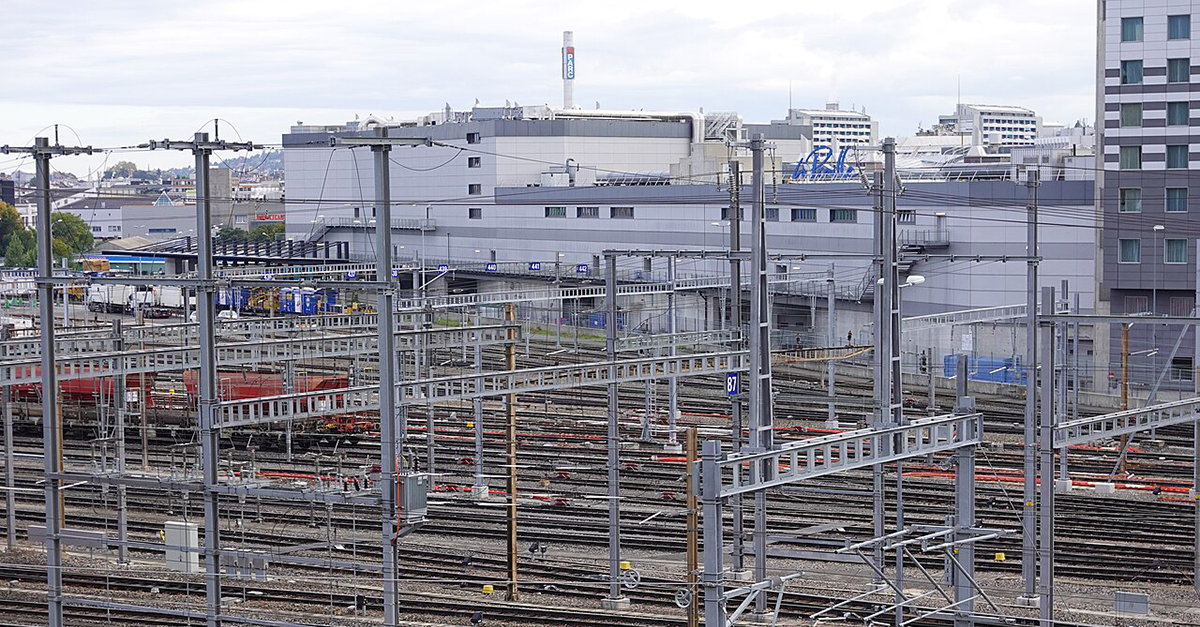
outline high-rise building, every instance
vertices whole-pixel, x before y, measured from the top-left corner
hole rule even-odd
[[[791,124],[812,127],[812,141],[815,146],[824,146],[864,144],[873,145],[879,142],[878,122],[871,119],[867,113],[850,110],[841,110],[838,102],[829,102],[824,109],[789,109],[787,120],[773,121],[772,124]]]
[[[1023,107],[1013,106],[967,104],[958,104],[954,116],[939,116],[939,125],[949,128],[956,134],[966,135],[974,139],[973,144],[988,146],[1009,146],[1032,145],[1040,133],[1041,119],[1034,111]]]
[[[1194,113],[1200,93],[1200,49],[1192,35],[1195,28],[1193,3],[1186,0],[1100,0],[1098,62],[1104,73],[1098,76],[1097,107],[1103,115],[1099,130],[1104,160],[1098,197],[1103,212],[1102,265],[1096,270],[1101,292],[1112,314],[1151,313],[1188,316],[1195,307],[1197,242],[1191,214],[1200,213],[1200,189],[1195,168],[1200,166],[1200,141],[1193,132],[1200,127],[1200,117]],[[1193,385],[1195,333],[1188,329],[1177,354],[1170,354],[1182,329],[1178,325],[1134,324],[1130,330],[1130,380],[1150,386],[1166,368],[1168,387],[1189,388]],[[1111,325],[1109,359],[1114,380],[1120,377],[1121,346],[1119,325]]]

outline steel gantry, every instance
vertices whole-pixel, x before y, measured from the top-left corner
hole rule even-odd
[[[788,576],[774,578],[756,577],[755,584],[727,593],[724,586],[722,501],[746,493],[761,494],[767,490],[832,474],[975,446],[983,441],[983,419],[977,412],[916,419],[904,425],[861,429],[784,444],[773,450],[724,454],[720,441],[712,440],[704,442],[699,474],[703,477],[700,486],[703,517],[703,573],[701,578],[704,594],[706,624],[725,627],[732,624],[725,605],[735,593],[764,593],[773,588],[779,589]],[[778,472],[769,476],[753,469],[768,464]],[[973,475],[963,475],[966,479],[973,490]],[[964,569],[974,568],[964,562]]]
[[[50,144],[48,138],[35,138],[33,147],[1,147],[0,153],[9,154],[14,152],[31,154],[34,158],[37,195],[37,246],[39,313],[42,321],[40,348],[42,366],[40,377],[43,390],[56,391],[56,377],[53,366],[55,346],[53,284],[50,280],[54,275],[51,219],[52,203],[50,185],[52,157],[94,153],[91,147],[70,147]],[[53,476],[62,470],[62,425],[57,416],[57,399],[54,393],[42,394],[43,440],[47,478],[45,482],[48,622],[49,627],[63,627],[62,559],[60,535],[64,513],[61,482]]]

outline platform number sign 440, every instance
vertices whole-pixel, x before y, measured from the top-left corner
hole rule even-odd
[[[739,377],[737,373],[727,373],[726,380],[726,394],[733,397],[739,393]]]

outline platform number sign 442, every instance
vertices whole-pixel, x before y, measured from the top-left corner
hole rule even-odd
[[[726,393],[730,396],[734,396],[738,394],[739,390],[739,377],[737,373],[727,373],[726,380]]]

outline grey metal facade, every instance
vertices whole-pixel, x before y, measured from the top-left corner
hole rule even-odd
[[[1102,206],[1103,211],[1101,293],[1108,296],[1111,314],[1146,313],[1189,315],[1195,303],[1199,229],[1194,216],[1200,214],[1200,75],[1197,22],[1190,2],[1173,1],[1152,3],[1139,0],[1108,0],[1100,4],[1102,84],[1098,86],[1104,111]],[[1149,387],[1165,367],[1172,367],[1164,388],[1192,388],[1193,384],[1195,332],[1186,331],[1173,368],[1168,356],[1180,333],[1180,326],[1134,324],[1130,330],[1130,379],[1135,389]],[[1115,386],[1120,381],[1122,356],[1121,327],[1115,324],[1110,328],[1109,372]]]

